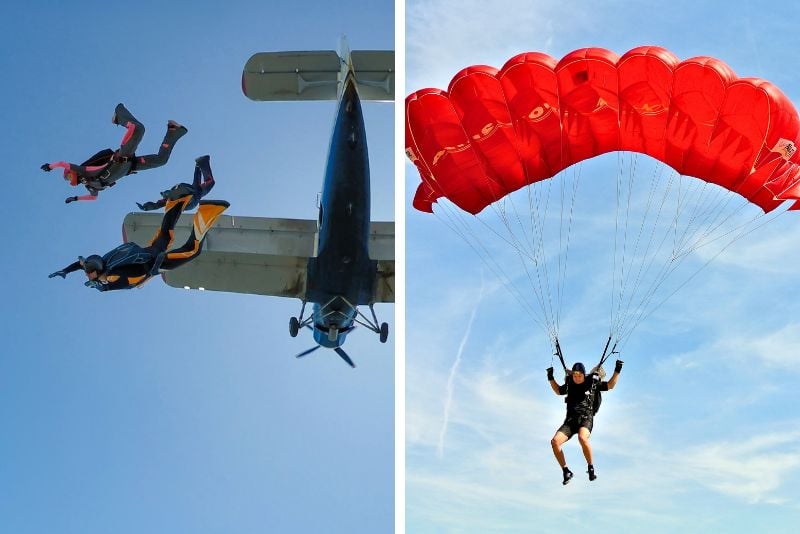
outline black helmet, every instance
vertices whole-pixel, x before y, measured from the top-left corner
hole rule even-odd
[[[104,270],[104,265],[103,258],[98,255],[91,255],[83,259],[83,268],[86,273],[95,272],[101,274]]]
[[[579,372],[585,375],[586,373],[585,367],[583,363],[579,362],[576,362],[572,367],[572,372]]]

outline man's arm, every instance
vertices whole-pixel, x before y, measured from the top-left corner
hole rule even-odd
[[[65,203],[69,203],[77,201],[92,201],[96,200],[98,196],[97,192],[93,192],[92,194],[77,196],[73,196],[65,198]]]
[[[53,278],[57,276],[64,278],[66,278],[66,275],[72,272],[82,269],[82,265],[80,259],[59,271],[50,274],[48,278]]]
[[[562,395],[560,386],[557,383],[554,378],[554,370],[552,366],[547,369],[547,378],[550,385],[556,395]]]
[[[608,382],[608,389],[610,390],[614,388],[617,382],[621,372],[622,368],[624,362],[620,360],[616,360],[615,370],[611,378]]]

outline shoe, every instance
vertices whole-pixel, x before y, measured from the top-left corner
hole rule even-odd
[[[573,473],[568,469],[565,468],[563,474],[563,480],[562,485],[567,485],[573,477]]]
[[[224,211],[231,205],[228,202],[219,200],[200,200],[199,207],[193,219],[193,232],[197,241],[202,241],[206,234],[215,224]]]
[[[125,109],[123,104],[119,103],[116,107],[111,120],[112,124],[118,125],[118,117],[117,112],[120,108]]]
[[[208,155],[204,155],[195,159],[197,167],[204,163],[208,164],[210,161],[210,156]]]
[[[188,132],[188,129],[184,126],[173,120],[168,120],[167,127],[168,127],[168,131],[174,131],[176,130],[181,132],[181,136]]]
[[[594,481],[597,477],[594,470],[593,466],[589,466],[587,471],[588,475],[590,481]]]

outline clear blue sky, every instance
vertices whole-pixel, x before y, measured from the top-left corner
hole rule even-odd
[[[406,162],[407,235],[406,474],[406,522],[409,532],[539,532],[586,528],[599,532],[794,532],[800,517],[800,461],[796,383],[800,336],[797,272],[800,219],[790,212],[735,244],[633,333],[621,356],[627,362],[617,388],[605,396],[592,438],[599,479],[589,484],[578,442],[568,442],[564,453],[577,478],[566,488],[548,442],[564,418],[564,404],[547,386],[544,369],[552,363],[550,342],[470,248],[437,217],[413,211],[409,205],[418,181],[416,169]],[[406,6],[407,93],[425,87],[446,88],[452,76],[466,65],[483,64],[501,67],[507,59],[523,51],[545,51],[557,59],[578,47],[601,46],[621,54],[638,45],[653,44],[666,47],[682,59],[703,55],[721,57],[739,75],[773,80],[795,103],[800,102],[797,26],[794,16],[774,3],[732,2],[502,1],[489,4],[475,0],[407,1]],[[608,279],[593,271],[608,270],[596,254],[590,224],[606,224],[615,207],[597,204],[577,218],[571,252],[570,269],[586,275],[575,284],[562,309],[562,339],[568,361],[595,362],[605,340],[602,323],[608,316]],[[615,171],[602,161],[582,165],[585,183],[611,187]]]
[[[298,361],[292,356],[312,345],[310,337],[288,338],[288,318],[299,311],[300,301],[172,289],[156,278],[140,290],[103,294],[85,288],[79,272],[64,280],[46,277],[82,255],[106,252],[120,243],[124,214],[173,184],[191,179],[195,156],[210,153],[217,184],[211,196],[228,200],[233,215],[314,218],[336,103],[254,103],[240,93],[241,70],[251,54],[261,51],[335,49],[340,35],[346,34],[353,49],[394,49],[394,6],[392,2],[283,3],[261,2],[33,2],[0,6],[0,114],[7,222],[0,231],[3,247],[0,376],[0,531],[17,533],[266,532],[388,532],[394,523],[394,348],[362,329],[349,337],[346,348],[359,366],[354,372],[329,350]],[[169,118],[189,127],[167,166],[128,177],[94,203],[64,205],[63,198],[76,193],[56,173],[44,174],[38,166],[54,160],[81,161],[99,149],[118,144],[124,131],[109,122],[116,103],[123,102],[148,128],[139,152],[156,151]],[[372,168],[373,220],[393,220],[393,116],[391,104],[364,104]],[[376,306],[379,318],[394,325],[393,305]]]

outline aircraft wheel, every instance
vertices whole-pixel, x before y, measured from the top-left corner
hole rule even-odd
[[[385,322],[380,325],[379,339],[381,343],[385,343],[387,341],[389,332],[389,325]]]
[[[299,322],[297,318],[295,317],[291,317],[289,323],[289,332],[291,337],[296,337],[298,333],[299,329]]]
[[[337,340],[338,334],[338,332],[337,327],[333,326],[329,328],[328,337],[329,341],[333,342]]]

